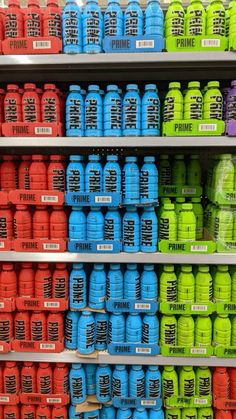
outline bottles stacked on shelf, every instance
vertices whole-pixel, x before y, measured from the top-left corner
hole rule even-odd
[[[188,156],[185,156],[181,154],[175,154],[172,158],[167,155],[161,155],[158,170],[159,168],[159,186],[166,186],[170,185],[194,187],[201,185],[202,171],[200,161],[200,156],[196,154]]]

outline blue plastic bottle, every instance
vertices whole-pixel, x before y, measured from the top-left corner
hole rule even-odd
[[[162,409],[154,408],[150,409],[149,408],[149,412],[148,419],[164,419],[165,417],[164,413]],[[177,419],[177,417],[173,415],[173,419],[174,419],[174,416]]]
[[[123,343],[125,340],[125,318],[123,314],[114,312],[110,315],[109,319],[108,328],[108,343]]]
[[[95,316],[95,349],[98,350],[105,350],[107,349],[108,331],[108,325],[109,317],[107,313],[96,313]]]
[[[126,93],[123,99],[122,114],[122,118],[123,136],[141,136],[141,99],[139,93],[139,89],[137,84],[128,84],[126,88]]]
[[[75,263],[71,272],[69,278],[69,301],[70,309],[76,310],[87,307],[87,280],[85,271],[83,267],[83,264],[77,263]]]
[[[83,156],[77,155],[71,155],[70,158],[70,162],[67,167],[66,174],[66,188],[67,192],[84,192],[85,188],[85,180],[83,160]]]
[[[87,216],[87,240],[90,241],[103,241],[104,239],[104,216],[102,212],[100,207],[91,207],[89,212]]]
[[[98,137],[103,135],[103,109],[102,98],[100,92],[99,86],[95,85],[90,85],[88,88],[88,92],[85,101],[85,136],[88,137],[92,136],[93,137]]]
[[[63,52],[69,54],[73,54],[82,53],[82,18],[80,8],[77,3],[73,0],[66,0],[66,4],[63,10],[62,17],[62,30],[63,48]]]
[[[158,236],[158,220],[155,211],[155,207],[153,206],[149,206],[151,207],[144,208],[144,209],[141,215],[140,222],[140,250],[143,252],[156,252],[157,250]]]
[[[138,365],[132,365],[132,366],[129,373],[129,395],[130,397],[139,398],[144,398],[145,396],[145,374],[142,368],[142,366]]]
[[[86,355],[90,354],[94,352],[95,346],[95,323],[93,315],[88,311],[82,311],[78,324],[78,342],[77,346],[78,350],[81,354]]]
[[[153,156],[148,156],[144,157],[144,163],[141,169],[140,174],[140,203],[154,203],[158,201],[158,171],[155,162],[155,157]]]
[[[131,313],[127,316],[126,323],[126,342],[131,343],[142,343],[142,320],[140,315],[136,313]]]
[[[101,410],[100,417],[102,419],[116,419],[116,409],[111,405],[109,404],[105,405],[107,404],[103,405]]]
[[[104,14],[104,35],[107,36],[122,36],[123,34],[123,19],[124,21],[123,13],[120,6],[120,0],[108,0],[108,5]]]
[[[159,0],[148,0],[147,5],[147,7],[144,14],[144,34],[147,35],[159,35],[163,37],[164,27],[164,17],[162,9],[161,9]]]
[[[66,100],[66,137],[80,137],[84,136],[85,132],[85,124],[84,103],[84,99],[81,94],[81,90],[80,86],[74,85],[69,86],[69,93]]]
[[[118,207],[108,207],[108,208],[107,212],[105,216],[104,233],[104,240],[119,241],[121,240],[121,218]]]
[[[104,264],[100,263],[95,263],[89,279],[89,307],[93,309],[102,309],[105,307],[106,291],[106,274],[104,268]]]
[[[134,409],[133,414],[133,419],[148,419],[148,414],[146,409],[144,408],[137,408],[139,409]]]
[[[157,276],[154,270],[154,265],[150,264],[144,264],[143,269],[143,271],[141,275],[141,299],[144,300],[155,300],[156,302],[158,295],[158,281]]]
[[[137,264],[127,264],[127,268],[124,275],[124,299],[137,300],[139,300],[141,296],[141,290],[140,275],[137,269]]]
[[[107,92],[104,98],[103,106],[104,114],[104,136],[116,137],[120,137],[122,134],[122,103],[121,98],[119,94],[119,90],[118,86],[114,85],[107,85]]]
[[[84,419],[100,419],[100,411],[98,409],[88,412],[84,412]]]
[[[102,164],[100,162],[100,156],[98,155],[89,155],[88,158],[88,162],[85,169],[85,192],[102,192],[103,172]]]
[[[82,412],[76,412],[76,406],[70,405],[68,412],[69,416],[68,415],[68,419],[84,419],[84,413]]]
[[[122,231],[123,247],[123,251],[126,252],[132,253],[137,252],[140,250],[140,219],[137,211],[137,207],[131,206],[127,208],[125,215],[124,213]]]
[[[137,164],[137,157],[135,157],[129,156],[125,158],[125,164],[122,171],[122,199],[123,203],[128,205],[135,204],[139,203],[140,195],[140,177],[139,168]]]
[[[123,274],[120,268],[120,264],[110,264],[110,269],[108,272],[107,276],[106,293],[107,299],[123,299],[124,295],[124,294]]]
[[[127,408],[120,408],[116,410],[118,411],[117,412],[116,419],[131,419],[132,417],[132,413],[131,409]]]
[[[143,35],[143,13],[139,3],[139,0],[128,0],[128,5],[125,11],[124,18],[124,35],[129,36],[138,36]]]
[[[155,366],[148,366],[148,368],[146,372],[145,379],[146,397],[149,398],[156,398],[161,397],[161,374],[158,367],[158,366],[153,365]]]
[[[68,311],[66,315],[65,322],[65,348],[68,349],[75,350],[77,349],[78,331],[78,323],[80,315],[78,312],[76,312]]]
[[[96,375],[96,397],[99,402],[104,403],[105,403],[111,400],[112,392],[112,373],[111,368],[109,365],[105,364],[101,364],[97,366]]]
[[[146,84],[145,87],[145,92],[142,99],[142,106],[141,110],[142,120],[142,136],[160,136],[160,125],[161,121],[160,114],[160,100],[158,94],[157,86],[154,84]]]
[[[147,314],[143,316],[142,335],[142,343],[149,344],[154,344],[158,345],[159,339],[159,321],[157,316],[152,314]]]
[[[116,365],[112,376],[112,397],[128,397],[128,373],[125,365]]]
[[[84,364],[84,368],[86,376],[86,383],[87,395],[95,395],[96,393],[96,368],[97,368],[96,364]]]
[[[114,192],[120,193],[121,191],[121,171],[120,166],[118,162],[118,156],[116,155],[108,155],[107,157],[107,161],[104,167],[103,172],[103,192],[113,193]]]
[[[98,53],[102,52],[103,23],[103,18],[101,10],[98,4],[98,0],[87,0],[86,5],[84,9],[82,17],[83,29],[83,53]]]
[[[69,217],[69,239],[74,240],[85,241],[87,237],[86,226],[86,216],[84,212],[82,207],[72,207],[72,210]]]
[[[80,363],[76,363],[71,365],[71,369],[69,375],[69,381],[70,395],[71,403],[75,405],[78,404],[83,403],[86,399],[87,395],[86,388],[86,379],[84,370],[81,364]]]

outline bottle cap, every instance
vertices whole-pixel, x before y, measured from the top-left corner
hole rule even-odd
[[[45,362],[41,362],[40,364],[39,362],[39,367],[42,368],[49,368],[49,363]]]
[[[102,263],[95,263],[94,265],[94,269],[99,270],[103,270],[104,268],[104,264]]]
[[[33,366],[34,365],[33,362],[26,361],[25,363],[24,361],[24,366],[29,367]]]
[[[185,198],[179,197],[177,198],[176,199],[176,203],[184,203],[185,202]]]
[[[32,160],[35,161],[44,161],[44,156],[39,154],[35,154],[33,155],[32,156]]]
[[[48,263],[40,262],[42,263],[38,263],[38,268],[41,269],[48,269]]]
[[[181,83],[177,82],[172,82],[170,83],[169,84],[169,89],[180,89],[181,87]]]
[[[172,265],[164,265],[164,271],[167,272],[174,272],[174,266]]]
[[[44,90],[55,90],[56,88],[55,84],[44,84]]]
[[[192,210],[193,208],[192,204],[190,203],[186,203],[182,204],[182,209],[185,210]]]
[[[72,206],[72,211],[81,211],[82,209],[82,207],[81,206],[77,207],[79,206]]]
[[[181,270],[183,272],[189,272],[187,273],[192,272],[192,266],[190,265],[182,265]]]
[[[14,268],[13,264],[9,263],[5,263],[2,265],[2,269],[5,270],[9,271],[13,269]]]
[[[153,156],[148,156],[144,157],[144,162],[147,163],[154,163],[155,161],[155,157]]]
[[[25,83],[24,85],[24,89],[27,90],[36,90],[36,85],[32,83]]]
[[[165,160],[169,158],[169,156],[167,155],[161,155],[160,158],[160,160]]]
[[[212,87],[215,88],[219,88],[220,86],[220,85],[219,81],[212,81],[208,82],[207,86],[208,88]]]
[[[83,161],[84,159],[85,158],[81,155],[71,155],[70,157],[70,161]]]
[[[7,367],[12,368],[16,366],[16,362],[8,361],[7,361],[5,365]]]
[[[131,263],[127,264],[127,269],[130,270],[136,270],[137,268],[137,264],[135,263]]]
[[[201,198],[191,198],[192,203],[201,203]]]
[[[90,311],[86,310],[83,310],[82,313],[82,315],[87,316],[92,315]]]
[[[107,161],[118,161],[118,156],[116,155],[108,155],[107,157]]]
[[[19,89],[19,87],[15,84],[8,84],[7,87],[7,91],[13,90],[14,91],[18,91]]]
[[[148,84],[146,85],[145,86],[145,91],[153,90],[157,90],[157,86],[154,84]]]
[[[31,156],[29,155],[22,155],[21,158],[22,161],[31,161]]]
[[[128,92],[129,89],[130,90],[134,90],[138,91],[139,89],[138,90],[138,85],[136,84],[128,84],[126,88]]]
[[[56,263],[55,267],[57,268],[55,269],[66,269],[67,266],[66,263]]]
[[[71,92],[81,92],[81,87],[77,85],[70,85],[69,90]]]
[[[127,156],[125,159],[126,162],[131,162],[129,163],[136,162],[137,162],[137,157],[135,156]]]
[[[116,263],[118,264],[113,263],[111,264],[110,265],[110,269],[113,270],[119,270],[120,268],[120,264]]]
[[[132,365],[131,368],[132,369],[137,371],[142,369],[142,366],[140,365]]]
[[[132,212],[136,212],[137,210],[138,209],[134,206],[127,206],[127,211]]]
[[[228,265],[218,265],[218,266],[217,270],[221,272],[228,272]]]
[[[64,160],[62,155],[50,155],[50,161],[63,161]]]
[[[200,88],[200,82],[196,81],[193,81],[188,83],[188,88]]]
[[[81,363],[72,363],[71,365],[73,369],[80,369],[82,367]]]
[[[75,269],[79,270],[83,269],[83,264],[81,263],[74,263],[73,265],[73,269]]]
[[[119,90],[117,85],[108,85],[107,88],[107,92],[111,92],[114,91],[118,92],[118,90]]]
[[[154,269],[154,265],[152,264],[144,264],[144,270],[147,271],[153,271]]]
[[[198,160],[200,156],[197,154],[193,154],[195,155],[191,155],[190,158],[190,159],[194,160]]]
[[[88,90],[88,92],[98,92],[99,94],[100,89],[98,85],[89,85]]]
[[[174,210],[175,208],[174,204],[170,203],[165,203],[164,205],[164,209],[167,210]]]
[[[183,160],[184,159],[184,155],[180,154],[176,154],[178,155],[175,155],[175,160]]]
[[[88,158],[89,161],[100,161],[100,156],[98,155],[96,155],[92,154],[94,155],[89,155]]]

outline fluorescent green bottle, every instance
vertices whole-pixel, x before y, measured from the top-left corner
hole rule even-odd
[[[184,159],[184,155],[179,155],[179,154],[174,156],[174,160],[172,168],[172,183],[175,185],[182,186],[186,184],[186,167]]]
[[[185,15],[185,31],[186,36],[188,36],[205,35],[206,19],[206,13],[201,0],[190,0],[190,4],[187,8],[187,11]]]
[[[164,400],[172,396],[178,396],[179,393],[178,388],[179,388],[178,383],[178,376],[173,366],[164,366],[164,368],[162,374],[162,392],[163,398]]]
[[[211,408],[198,408],[197,411],[198,414],[197,419],[213,419],[213,409]]]
[[[184,18],[185,14],[184,10],[182,6],[182,0],[171,0],[167,12],[165,16],[165,36],[166,38],[176,36],[182,36],[185,34],[184,31],[184,24],[185,26]]]
[[[197,409],[195,408],[183,408],[182,411],[182,419],[197,419]]]
[[[217,237],[219,227],[217,213],[218,215],[219,207],[217,205],[213,205],[212,210],[211,219],[210,228],[210,232],[212,236],[216,239]]]
[[[182,204],[182,209],[179,215],[178,220],[178,240],[181,241],[195,241],[196,239],[196,218],[194,213],[192,204]]]
[[[191,397],[195,396],[195,374],[192,366],[184,366],[180,369],[179,378],[179,392],[180,396]]]
[[[191,155],[190,158],[189,162],[187,166],[187,184],[191,186],[200,186],[201,182],[201,167],[199,159],[199,155]]]
[[[236,346],[236,315],[232,315],[231,318],[231,344],[232,346]]]
[[[171,409],[165,409],[165,419],[181,419],[181,409],[179,408],[175,408]]]
[[[201,265],[198,267],[198,271],[195,277],[195,299],[196,303],[201,304],[206,304],[213,300],[213,281],[212,277],[210,273],[209,266],[205,265]]]
[[[233,209],[232,207],[233,222],[233,241],[236,241],[236,211],[235,206]]]
[[[194,303],[195,301],[195,280],[194,276],[192,272],[192,266],[190,265],[182,265],[180,274],[178,276],[178,302],[181,303]]]
[[[232,270],[231,273],[231,301],[234,303],[236,303],[236,270]]]
[[[193,211],[195,215],[196,219],[196,239],[198,240],[202,239],[203,235],[203,208],[201,202],[201,198],[191,198],[191,202],[193,206]]]
[[[175,120],[183,120],[183,96],[180,89],[181,89],[181,84],[178,82],[173,82],[169,83],[169,90],[166,95],[164,100],[163,121],[165,122]]]
[[[212,394],[212,377],[210,367],[209,369],[207,366],[197,367],[196,372],[196,395],[201,397],[207,396]]]
[[[227,12],[226,10],[226,35],[228,30],[228,36],[231,37],[235,36],[236,32],[236,1],[232,1],[229,3],[228,10]]]
[[[175,211],[178,218],[180,212],[182,208],[182,204],[185,203],[185,198],[179,197],[177,197],[175,203]]]
[[[214,276],[213,281],[213,297],[216,303],[217,302],[222,302],[227,303],[231,301],[231,277],[227,265],[217,265],[217,270]]]
[[[206,119],[215,119],[222,120],[223,116],[223,97],[219,88],[221,84],[217,81],[210,81],[212,82],[208,82],[208,89],[204,96],[203,101],[203,118]]]
[[[195,346],[198,347],[208,347],[212,345],[212,322],[210,316],[198,315],[195,321]]]
[[[205,209],[204,216],[204,224],[208,231],[210,232],[212,216],[212,211],[214,206],[215,205],[210,202],[210,204],[209,202]]]
[[[173,315],[162,315],[160,323],[160,342],[161,346],[166,346],[164,345],[172,346],[176,346],[177,344],[177,321],[175,316]]]
[[[226,191],[226,192],[235,190],[234,189],[234,175],[235,177],[234,165],[232,159],[232,154],[223,154],[219,156],[218,162],[217,162],[213,171],[213,186],[216,191]]]
[[[215,217],[215,226],[214,233],[215,239],[224,243],[229,242],[233,240],[233,221],[234,223],[232,208],[229,206],[223,206],[223,205],[219,207]]]
[[[226,30],[226,24],[225,9],[222,0],[210,0],[210,5],[207,9],[206,20],[206,35],[218,35],[225,36]]]
[[[210,158],[209,167],[207,172],[207,176],[206,187],[209,188],[214,188],[215,180],[214,182],[216,167],[220,158],[220,155],[213,155],[211,159]]]
[[[162,302],[177,302],[177,278],[174,269],[174,265],[164,265],[164,268],[161,274],[160,279],[160,294],[159,294],[161,303]]]
[[[194,327],[195,327],[193,318],[189,315],[181,315],[178,320],[177,332],[178,342],[178,346],[182,346],[190,347],[194,346]]]
[[[203,106],[203,101],[202,94],[200,88],[200,82],[196,81],[193,81],[188,83],[188,91],[184,99],[184,120],[201,120],[202,118]]]
[[[213,342],[215,346],[222,346],[229,347],[231,344],[231,322],[228,316],[228,315],[223,314],[221,315],[217,315],[215,318],[213,328]]]
[[[169,160],[169,156],[167,155],[161,155],[160,157],[160,161],[158,174],[159,180],[159,185],[163,186],[171,184],[171,166]]]
[[[159,222],[159,240],[169,240],[176,241],[177,239],[177,216],[176,216],[174,204],[164,204],[164,207],[160,215]]]

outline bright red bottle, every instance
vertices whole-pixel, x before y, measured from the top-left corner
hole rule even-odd
[[[18,185],[19,189],[29,190],[30,188],[29,170],[31,163],[31,156],[29,155],[22,155],[21,158],[22,161],[19,166],[18,171]]]
[[[67,237],[67,217],[65,212],[62,206],[53,206],[53,209],[50,216],[50,239],[66,239]]]
[[[62,313],[49,313],[47,320],[47,340],[50,341],[62,341],[62,340],[64,336],[64,318]]]
[[[68,299],[68,292],[69,276],[66,264],[62,263],[57,263],[55,269],[53,273],[52,282],[52,298],[59,298]]]
[[[1,165],[0,172],[1,186],[1,190],[3,190],[8,191],[17,189],[18,184],[17,180],[18,174],[17,167],[14,161],[14,157],[9,155],[4,155],[3,157],[3,161]]]
[[[37,373],[37,392],[41,394],[52,394],[53,390],[53,375],[51,367],[49,363],[39,363],[39,365]]]
[[[47,207],[42,205],[37,205],[33,215],[33,238],[36,239],[49,239],[49,213]]]
[[[3,393],[3,367],[0,363],[0,393]]]
[[[214,415],[214,419],[232,419],[232,415],[231,411],[223,410],[219,410],[215,409]]]
[[[36,341],[45,341],[47,337],[47,322],[45,313],[40,311],[36,311],[32,313],[30,321],[31,336],[31,340]]]
[[[14,336],[16,340],[30,340],[30,315],[28,311],[24,311],[20,312],[16,312],[14,322]]]
[[[62,162],[63,162],[63,156],[57,155],[51,155],[50,158],[50,163],[48,167],[48,189],[50,190],[54,190],[64,192],[65,190],[65,168]]]
[[[0,405],[0,417],[3,418],[4,418],[4,406]]]
[[[53,374],[53,393],[56,394],[67,394],[69,391],[69,370],[65,363],[57,363],[54,369]]]
[[[27,83],[25,84],[24,85],[24,93],[22,99],[22,114],[23,122],[40,122],[41,120],[41,108],[40,99],[36,91],[36,85],[32,83]]]
[[[11,313],[1,313],[0,311],[0,341],[9,342],[13,339],[14,324],[13,323],[13,314]]]
[[[5,38],[19,38],[24,37],[24,27],[23,14],[20,7],[20,1],[18,0],[9,0],[8,7],[8,9],[6,9],[5,16]]]
[[[68,418],[67,414],[67,410],[65,406],[61,406],[59,407],[53,406],[52,411],[52,419],[66,419]]]
[[[9,84],[7,87],[7,92],[4,99],[4,112],[5,122],[22,122],[22,97],[20,93],[19,94],[19,89],[17,85],[13,84]]]
[[[17,406],[5,405],[3,411],[3,419],[20,419],[20,410],[19,406]]]
[[[5,9],[1,7],[0,10],[0,39],[3,40],[4,40],[5,36]]]
[[[228,399],[230,394],[230,381],[228,372],[226,368],[223,367],[219,367],[214,369],[213,376],[213,396],[216,398],[221,398]]]
[[[46,164],[45,164],[43,155],[32,155],[32,162],[30,166],[29,172],[30,178],[30,189],[33,190],[47,190],[47,169]]]
[[[2,265],[2,269],[0,279],[0,294],[1,298],[15,298],[17,295],[17,277],[16,273],[14,269],[14,265],[10,263],[5,263]]]
[[[47,0],[47,4],[43,17],[43,35],[46,37],[51,37],[51,36],[60,38],[61,40],[62,32],[61,10],[58,4],[58,0]]]
[[[228,371],[230,379],[230,399],[236,399],[236,368],[229,368]]]
[[[18,280],[18,293],[19,297],[34,297],[34,281],[35,273],[33,269],[33,264],[31,263],[22,263],[20,273],[19,271]]]
[[[21,419],[35,419],[36,417],[36,406],[32,405],[21,405]]]
[[[37,372],[35,364],[32,362],[24,362],[24,365],[21,370],[21,392],[24,393],[36,393],[37,391],[36,380],[37,376]]]
[[[17,394],[20,390],[20,377],[19,370],[17,366],[16,362],[6,362],[5,367],[3,371],[3,389],[4,393],[13,394]]]
[[[236,419],[236,410],[233,410],[233,413],[232,418],[235,419]]]
[[[42,36],[42,14],[39,3],[39,0],[29,0],[28,3],[28,7],[24,15],[24,36],[28,38],[29,37],[38,37]]]
[[[52,294],[52,276],[51,272],[47,263],[38,263],[38,268],[35,274],[35,297],[38,298],[51,298]]]
[[[0,238],[3,239],[7,239],[12,240],[13,238],[13,212],[10,206],[6,205],[2,205],[1,207],[0,205]]]
[[[5,91],[4,89],[0,89],[0,123],[1,123],[5,122],[4,117],[4,105]],[[1,21],[1,7],[0,9],[0,23]],[[1,30],[1,22],[0,24],[0,32]]]
[[[42,122],[57,123],[59,123],[61,118],[60,117],[61,112],[60,107],[60,100],[56,92],[56,88],[54,84],[45,84],[44,87],[44,92],[41,99],[41,104]]]
[[[51,419],[51,408],[48,406],[37,406],[36,411],[36,419]]]
[[[31,239],[32,237],[32,223],[31,214],[26,205],[16,205],[16,211],[14,215],[14,238],[17,239]]]

